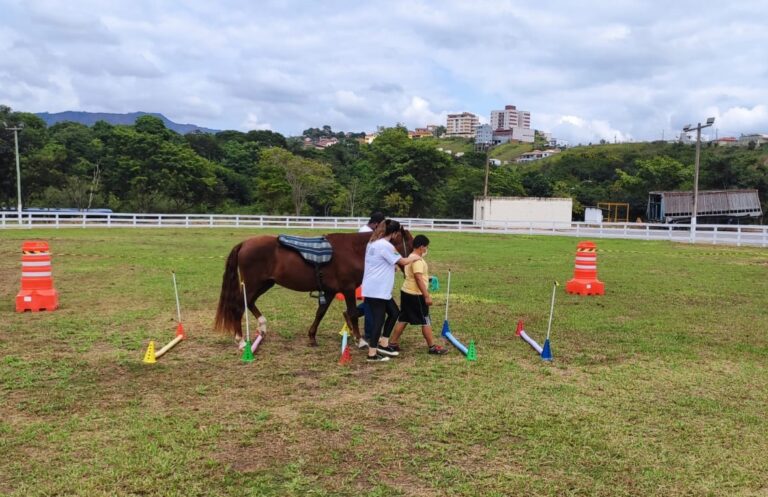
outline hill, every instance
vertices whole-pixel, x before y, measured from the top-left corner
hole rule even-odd
[[[44,120],[48,126],[61,122],[68,121],[80,123],[89,126],[93,126],[98,121],[102,120],[114,125],[133,125],[136,119],[145,115],[149,115],[154,116],[162,120],[166,127],[180,134],[185,134],[198,131],[205,133],[216,133],[220,130],[211,129],[198,126],[194,124],[182,124],[173,122],[163,115],[159,113],[136,112],[120,114],[121,113],[98,113],[79,111],[67,111],[56,113],[40,113],[34,114]]]

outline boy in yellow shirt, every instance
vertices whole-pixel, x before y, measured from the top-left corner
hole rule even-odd
[[[401,308],[399,317],[389,342],[389,347],[399,352],[399,340],[407,324],[421,325],[422,334],[428,345],[430,354],[442,355],[448,352],[445,348],[435,344],[432,329],[429,308],[432,304],[432,299],[428,289],[429,276],[427,263],[424,259],[428,251],[429,239],[423,235],[417,235],[413,241],[413,252],[421,256],[421,259],[405,267],[405,280],[401,289]]]

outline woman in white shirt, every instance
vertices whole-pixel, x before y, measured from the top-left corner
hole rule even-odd
[[[387,303],[391,300],[395,277],[395,265],[399,264],[405,266],[421,259],[419,255],[414,253],[404,258],[398,253],[390,242],[391,238],[401,230],[400,223],[394,220],[384,220],[384,230],[378,229],[371,237],[366,249],[364,274],[363,278],[362,291],[365,303],[368,307],[372,320],[372,325],[370,329],[366,329],[366,336],[369,346],[367,360],[372,361],[386,361],[390,358],[379,353],[377,347],[382,331]]]

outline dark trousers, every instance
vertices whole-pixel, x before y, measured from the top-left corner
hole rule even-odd
[[[358,315],[362,314],[364,317],[364,328],[362,336],[367,338],[368,330],[372,328],[373,325],[372,320],[372,316],[368,307],[364,301],[357,306]]]
[[[382,335],[388,338],[391,334],[399,315],[399,309],[394,299],[381,299],[366,297],[364,302],[371,317],[371,324],[370,328],[366,326],[365,333],[366,339],[370,347],[377,347],[379,339]]]

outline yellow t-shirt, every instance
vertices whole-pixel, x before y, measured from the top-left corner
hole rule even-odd
[[[425,260],[422,259],[405,266],[405,279],[401,289],[403,292],[414,295],[420,295],[422,294],[416,282],[416,277],[422,278],[423,283],[428,287],[429,278],[428,271],[428,266]]]

